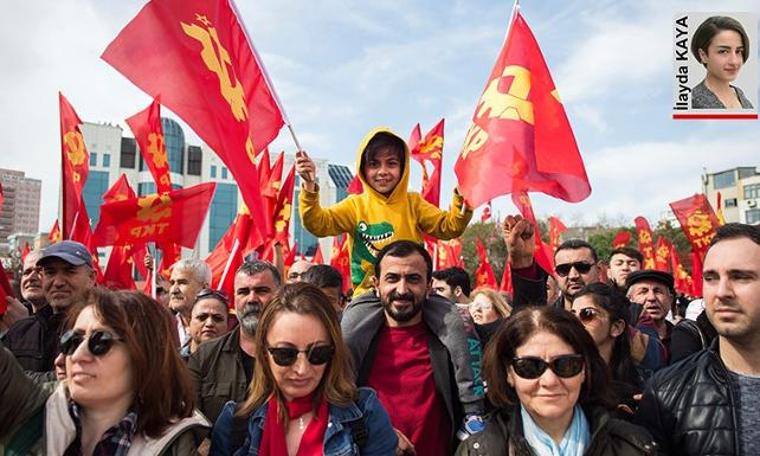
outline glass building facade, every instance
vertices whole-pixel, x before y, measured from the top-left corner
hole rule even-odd
[[[83,197],[88,214],[93,228],[97,225],[100,213],[100,205],[103,203],[102,196],[109,188],[109,173],[106,171],[98,171],[90,170],[83,190]]]

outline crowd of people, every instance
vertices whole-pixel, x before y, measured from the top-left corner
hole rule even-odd
[[[210,267],[198,258],[177,261],[159,300],[137,292],[98,288],[90,251],[75,241],[61,241],[25,257],[18,299],[9,297],[0,350],[0,454],[97,455],[159,454],[268,455],[655,455],[760,454],[760,285],[760,228],[741,224],[722,225],[703,258],[704,310],[691,318],[674,318],[675,284],[671,274],[642,268],[642,253],[630,248],[618,249],[602,260],[590,243],[576,239],[566,240],[554,252],[554,271],[544,271],[536,260],[535,226],[519,216],[508,216],[502,227],[512,273],[513,294],[472,287],[467,272],[459,268],[436,270],[419,232],[458,237],[473,213],[455,192],[459,208],[447,213],[430,207],[404,191],[409,157],[403,141],[383,130],[363,142],[358,163],[364,185],[374,190],[362,202],[342,203],[341,208],[319,208],[312,161],[301,153],[297,167],[304,178],[304,222],[319,224],[324,233],[362,235],[352,224],[368,229],[391,205],[404,212],[404,229],[371,238],[383,242],[370,263],[356,250],[352,282],[359,292],[347,297],[341,273],[329,266],[298,262],[286,272],[265,261],[249,259],[234,272],[234,296],[210,288]],[[610,264],[605,281],[600,260]],[[425,219],[413,228],[406,218]]]

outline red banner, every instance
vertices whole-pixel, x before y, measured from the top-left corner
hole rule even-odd
[[[696,194],[691,197],[670,203],[670,206],[678,220],[684,233],[691,244],[693,249],[699,256],[701,261],[703,259],[710,242],[714,236],[717,228],[721,224],[704,194]]]
[[[523,218],[529,221],[533,224],[535,235],[535,260],[540,267],[550,274],[554,274],[554,251],[550,245],[544,244],[542,240],[539,226],[534,213],[529,195],[523,192],[512,194],[512,201],[517,207]]]
[[[513,291],[511,275],[511,266],[509,262],[505,262],[503,273],[500,285],[500,291],[506,292],[511,294]]]
[[[683,267],[680,261],[677,251],[673,245],[671,245],[670,257],[674,280],[674,287],[679,293],[690,295],[692,291],[692,279],[688,273]]]
[[[581,201],[590,194],[591,189],[573,133],[538,44],[520,12],[516,10],[507,38],[478,103],[460,155],[455,166],[460,191],[471,206],[477,207],[499,195],[514,193],[520,191],[537,191],[571,202]]]
[[[143,158],[153,177],[156,184],[157,193],[164,193],[172,190],[168,159],[160,116],[159,98],[155,98],[149,107],[127,119],[127,123],[134,134]]]
[[[638,249],[644,257],[644,262],[642,265],[642,269],[655,269],[654,248],[654,242],[651,228],[647,220],[643,217],[640,216],[635,218],[635,225],[637,230],[638,240]]]
[[[614,237],[612,241],[612,248],[615,249],[626,247],[629,243],[632,237],[630,232],[626,230],[619,230]]]
[[[440,190],[443,144],[444,140],[444,119],[441,119],[426,135],[423,141],[420,138],[420,127],[418,123],[410,139],[409,145],[411,158],[418,162],[422,167],[422,188],[421,195],[425,200],[438,207],[440,202]],[[428,175],[427,163],[431,164],[433,170]]]
[[[93,236],[94,245],[117,245],[140,244],[150,241],[170,243],[175,243],[188,248],[194,248],[197,237],[207,213],[215,189],[216,183],[205,183],[163,194],[151,194],[141,197],[128,199],[102,205],[100,220]]]
[[[666,272],[670,272],[670,253],[672,248],[672,244],[667,239],[662,236],[658,236],[655,248],[655,269]]]
[[[348,236],[345,234],[338,236],[334,236],[331,251],[330,265],[340,272],[340,273],[343,278],[343,293],[347,292],[352,285],[351,278],[350,260],[348,248]]]
[[[8,303],[7,301],[7,297],[14,297],[14,295],[5,269],[0,263],[0,316],[4,314],[7,310]]]
[[[103,53],[102,58],[151,96],[161,96],[162,103],[183,119],[215,152],[235,177],[245,202],[252,211],[257,229],[268,226],[262,204],[255,161],[257,152],[262,151],[278,134],[284,123],[284,116],[261,62],[229,0],[151,0],[119,34]]]
[[[497,284],[493,270],[488,259],[486,250],[479,238],[476,238],[476,248],[480,261],[479,265],[475,272],[475,281],[474,288],[487,287],[497,289]]]
[[[82,197],[82,193],[89,170],[89,153],[79,126],[82,122],[66,98],[59,91],[60,129],[60,133],[62,156],[62,235],[64,239],[72,239],[71,235],[79,213],[79,207]]]
[[[59,226],[58,219],[56,219],[48,235],[48,239],[51,244],[53,244],[61,241],[62,239],[62,234]]]
[[[234,288],[233,284],[235,272],[242,262],[245,255],[245,246],[250,235],[252,221],[246,206],[242,205],[236,217],[230,227],[218,242],[205,260],[212,272],[212,286],[226,292],[229,296],[233,296]]]
[[[548,220],[549,230],[549,243],[551,246],[553,251],[556,251],[560,244],[560,237],[563,232],[567,231],[567,227],[563,224],[561,220],[555,217],[550,216]]]
[[[437,262],[436,269],[438,270],[453,267],[464,267],[464,262],[461,255],[462,249],[462,244],[460,238],[456,238],[447,241],[441,240],[437,240]]]

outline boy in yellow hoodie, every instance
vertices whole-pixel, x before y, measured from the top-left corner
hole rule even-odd
[[[405,141],[386,128],[376,128],[364,137],[357,151],[357,174],[364,187],[364,192],[359,195],[351,195],[342,201],[327,208],[322,208],[319,203],[319,188],[315,181],[316,169],[314,162],[303,152],[297,153],[296,168],[303,182],[299,198],[299,210],[303,226],[317,237],[333,236],[348,232],[350,240],[351,275],[355,296],[359,296],[370,289],[376,255],[385,245],[397,240],[411,240],[422,243],[424,234],[446,240],[458,237],[463,233],[472,216],[472,209],[465,206],[464,200],[455,189],[450,211],[444,211],[426,201],[416,192],[407,192],[410,166],[410,154]]]

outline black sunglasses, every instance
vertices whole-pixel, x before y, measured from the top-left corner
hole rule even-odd
[[[586,323],[591,321],[596,318],[601,316],[601,313],[597,309],[590,307],[580,309],[579,311],[572,310],[572,313],[578,317],[580,321]]]
[[[60,347],[61,351],[64,355],[69,356],[73,354],[85,339],[87,339],[87,346],[89,351],[95,356],[102,356],[108,353],[115,343],[123,340],[109,332],[100,330],[92,332],[90,336],[86,337],[84,333],[80,331],[71,329],[67,331],[61,336],[60,343]]]
[[[527,379],[538,379],[549,367],[558,377],[565,378],[570,378],[579,374],[583,368],[584,364],[583,356],[578,354],[570,354],[554,357],[548,362],[541,358],[529,356],[527,357],[514,357],[511,364],[514,371],[518,376]]]
[[[555,266],[555,270],[557,274],[561,277],[566,277],[570,272],[572,268],[575,268],[578,273],[583,274],[588,273],[593,266],[593,263],[579,262],[572,262],[574,263],[560,264]]]
[[[203,299],[210,298],[214,298],[222,302],[226,305],[229,303],[229,299],[225,293],[221,291],[209,288],[205,288],[200,290],[196,296],[195,303]]]
[[[299,350],[293,347],[267,347],[267,350],[276,364],[285,367],[293,365],[296,361],[299,353],[305,353],[310,364],[315,365],[321,365],[330,361],[336,349],[330,345],[315,345],[311,344],[306,350]]]

